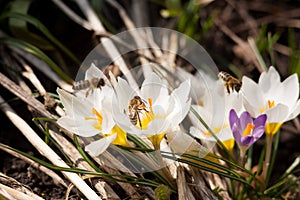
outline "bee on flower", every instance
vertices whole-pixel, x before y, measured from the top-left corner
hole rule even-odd
[[[127,81],[119,77],[115,91],[115,95],[113,98],[113,116],[118,126],[127,132],[133,134],[140,136],[146,136],[152,143],[155,148],[159,148],[159,145],[166,132],[173,127],[178,126],[188,113],[190,108],[191,100],[189,96],[190,88],[190,84],[189,80],[183,82],[169,94],[167,85],[159,76],[152,72],[144,81],[141,87],[140,91],[134,91],[128,83]],[[139,105],[133,104],[133,101],[138,104]]]
[[[89,143],[85,148],[90,153],[95,156],[99,155],[105,151],[111,143],[112,144],[127,145],[126,132],[116,125],[113,119],[112,110],[112,105],[113,89],[106,77],[93,63],[90,68],[86,71],[85,80],[100,79],[105,81],[105,84],[102,84],[101,89],[96,87],[87,95],[83,92],[78,92],[75,96],[61,89],[57,89],[60,98],[65,110],[66,115],[58,119],[57,123],[63,128],[79,136],[89,138],[100,134],[101,139]]]
[[[242,98],[241,93],[234,92],[228,93],[227,89],[224,85],[222,80],[216,80],[213,82],[210,81],[210,86],[205,89],[205,93],[201,100],[197,100],[197,102],[202,102],[191,106],[199,115],[210,128],[216,136],[223,144],[227,150],[232,151],[234,144],[234,139],[231,129],[230,131],[229,116],[229,110],[234,109],[241,113],[244,109],[242,103]],[[192,126],[190,128],[190,134],[195,137],[201,140],[209,149],[213,148],[217,140],[202,123],[192,112],[190,118],[192,122]]]
[[[266,134],[274,135],[278,131],[280,127],[283,123],[292,119],[296,117],[300,112],[299,88],[298,75],[294,74],[290,76],[285,80],[281,82],[279,74],[274,67],[270,67],[268,71],[261,74],[258,83],[256,83],[248,77],[242,77],[243,84],[242,88],[243,92],[244,105],[246,109],[251,115],[252,117],[256,117],[262,114],[267,114]]]

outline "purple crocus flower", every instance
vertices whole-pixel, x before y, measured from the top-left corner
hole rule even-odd
[[[247,111],[242,113],[239,119],[236,112],[233,108],[232,110],[230,110],[229,120],[231,129],[234,137],[238,145],[241,146],[248,147],[258,140],[263,134],[265,130],[265,126],[267,118],[266,114],[263,114],[259,116],[253,121],[252,117],[250,115]]]

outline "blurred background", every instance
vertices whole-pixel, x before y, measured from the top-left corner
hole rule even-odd
[[[37,58],[50,67],[57,75],[68,83],[72,83],[83,60],[92,49],[100,43],[101,38],[116,34],[129,29],[132,25],[136,27],[145,27],[149,26],[169,28],[188,35],[201,44],[213,59],[219,69],[230,73],[239,78],[245,75],[257,80],[264,67],[275,66],[283,78],[295,73],[300,74],[300,1],[296,0],[255,0],[251,1],[243,0],[118,0],[89,0],[89,4],[103,24],[103,30],[95,30],[87,20],[86,15],[80,6],[80,1],[66,0],[62,1],[56,0],[39,1],[35,0],[0,0],[0,72],[4,74],[19,85],[27,84],[32,91],[33,95],[37,92],[29,81],[23,78],[24,65]],[[17,178],[33,188],[39,193],[63,195],[64,191],[50,181],[49,177],[42,175],[27,164],[0,150],[0,171]],[[299,153],[300,131],[299,119],[295,119],[282,127],[283,132],[280,141],[280,151],[277,158],[279,164],[275,170],[280,175]],[[37,152],[8,119],[4,114],[0,111],[0,142],[31,154],[38,156]],[[33,116],[26,104],[5,88],[0,85],[0,94],[34,129],[39,130],[32,121]],[[48,93],[55,95],[58,84],[46,75],[42,65],[36,64],[32,69]],[[177,59],[177,65],[189,70],[188,65],[182,64],[182,60]],[[43,97],[36,95],[37,100],[44,101]],[[27,60],[21,56],[28,53]],[[132,60],[125,60],[129,65]]]

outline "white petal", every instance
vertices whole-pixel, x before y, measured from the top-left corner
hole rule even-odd
[[[102,133],[105,134],[110,133],[112,128],[115,126],[115,123],[113,119],[112,112],[111,110],[107,109],[103,109],[102,112],[103,119],[102,122]]]
[[[73,97],[75,97],[71,94],[63,90],[58,88],[57,91],[57,92],[59,95],[61,101],[64,107],[64,109],[67,115],[73,115]]]
[[[177,113],[181,111],[183,111],[182,110],[188,101],[189,97],[190,87],[190,80],[187,80],[179,85],[179,87],[172,91],[169,102],[170,105],[167,111],[167,113],[171,113],[170,114],[173,112]]]
[[[191,99],[184,105],[182,105],[182,108],[177,112],[172,112],[167,118],[167,120],[169,120],[171,124],[170,126],[175,126],[181,123],[187,115],[189,113],[191,105]]]
[[[291,108],[291,107],[295,105],[299,96],[299,85],[298,78],[297,74],[294,74],[290,76],[282,83],[283,93],[280,94],[282,99],[280,102],[281,103],[286,105]]]
[[[209,127],[211,127],[212,123],[212,119],[213,117],[211,111],[197,105],[192,105],[193,108]],[[193,125],[197,127],[199,129],[203,131],[205,131],[206,130],[204,126],[195,115],[194,113],[191,113],[189,116]]]
[[[214,137],[212,136],[208,136],[204,135],[202,131],[192,126],[191,128],[190,126],[190,134],[194,137],[198,138],[199,139],[210,141],[216,141]]]
[[[109,75],[111,84],[115,89],[117,85],[117,81],[116,78],[112,72],[110,71],[109,70]]]
[[[112,106],[118,106],[121,112],[125,111],[123,110],[128,108],[129,101],[136,95],[136,91],[135,93],[134,91],[125,80],[119,77],[118,78],[118,83],[116,89],[116,97],[113,97],[114,99],[116,98],[117,100],[117,104]]]
[[[144,81],[141,88],[141,93],[142,97],[147,98],[152,98],[153,104],[153,105],[157,104],[164,105],[163,101],[166,101],[166,99],[168,96],[168,91],[167,87],[160,78],[160,77],[153,72],[153,73],[150,74]]]
[[[95,128],[94,127],[95,121],[89,120],[82,120],[78,121],[68,117],[61,117],[63,118],[59,118],[57,122],[60,126],[68,130],[77,135],[84,137],[90,137],[95,135],[99,133],[100,131]]]
[[[85,74],[85,80],[89,80],[95,77],[96,78],[103,78],[104,75],[100,69],[96,67],[94,63],[92,63],[90,67],[87,70]]]
[[[271,66],[268,70],[267,72],[263,72],[260,76],[259,81],[259,85],[263,92],[267,92],[274,86],[279,84],[280,82],[280,76],[279,74],[273,66]]]
[[[261,90],[257,84],[252,80],[247,77],[244,76],[242,80],[243,84],[241,89],[243,93],[244,101],[244,105],[247,111],[250,112],[253,117],[255,117],[258,115],[259,115],[261,109],[265,107],[265,103],[264,96]]]
[[[289,108],[285,105],[281,104],[277,104],[276,106],[270,109],[266,110],[267,118],[267,122],[272,123],[280,123],[284,122],[288,119],[289,115]]]
[[[144,131],[141,132],[142,135],[146,135],[149,136],[159,134],[165,132],[169,127],[170,129],[170,122],[165,119],[161,118],[156,118],[158,119],[155,119],[148,124],[148,129]]]
[[[99,140],[91,142],[90,144],[85,147],[85,149],[89,154],[93,156],[97,156],[103,153],[115,139],[117,135],[118,134],[113,134],[113,135],[105,137]]]
[[[225,127],[227,128],[220,129],[222,130],[218,133],[216,135],[220,141],[226,141],[230,139],[233,139],[234,138],[231,130],[230,127]]]
[[[197,77],[186,71],[182,68],[179,67],[175,68],[176,72],[175,72],[178,76],[179,80],[182,82],[189,79],[191,80],[191,96],[194,101],[197,102],[205,95],[206,90],[208,90],[208,87],[204,80],[200,77],[201,76]]]
[[[170,147],[173,151],[173,152],[178,153],[183,153],[187,151],[191,145],[192,144],[193,144],[195,140],[189,135],[185,133],[180,130],[179,131],[169,132],[167,133],[168,143]],[[200,146],[200,144],[196,143],[197,144]]]
[[[300,111],[300,100],[298,100],[294,107],[290,110],[290,114],[287,120],[285,121],[288,121],[292,119],[293,119],[299,115]]]

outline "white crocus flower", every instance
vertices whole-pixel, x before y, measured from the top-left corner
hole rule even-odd
[[[115,144],[126,145],[127,142],[126,137],[126,133],[117,126],[114,121],[111,110],[112,110],[112,102],[113,90],[102,71],[92,64],[92,66],[86,71],[85,80],[89,80],[92,78],[103,78],[107,84],[101,88],[94,88],[86,97],[85,92],[78,92],[75,96],[61,89],[57,89],[57,92],[65,109],[66,115],[58,119],[57,123],[65,129],[72,132],[81,137],[91,137],[99,134],[103,138],[92,142],[84,148],[93,155],[96,156],[105,151],[111,143]]]
[[[279,129],[282,124],[283,123],[292,119],[296,117],[300,112],[299,88],[298,75],[294,74],[290,76],[285,80],[281,82],[279,74],[274,67],[270,67],[268,71],[261,74],[258,84],[252,80],[246,77],[243,77],[242,82],[243,82],[242,91],[244,95],[244,105],[246,110],[255,118],[259,115],[264,113],[267,114],[266,134],[274,135]]]
[[[235,109],[239,113],[243,111],[242,100],[241,94],[234,91],[229,94],[225,93],[225,88],[221,80],[216,80],[210,87],[206,89],[206,94],[202,100],[201,99],[201,104],[192,105],[192,107],[200,116],[217,137],[224,145],[230,152],[234,146],[234,139],[229,124],[229,113],[231,109]],[[191,113],[190,116],[193,126],[189,128],[191,135],[202,140],[206,145],[210,150],[216,142],[216,140],[200,121],[194,113]]]
[[[119,77],[116,89],[116,97],[112,99],[115,101],[113,106],[114,118],[117,124],[128,133],[135,134],[141,136],[146,136],[151,141],[155,148],[159,148],[159,144],[165,133],[165,132],[173,127],[178,126],[188,113],[190,108],[191,99],[189,98],[190,88],[190,82],[188,80],[180,84],[178,88],[174,89],[170,95],[166,84],[159,76],[152,72],[144,81],[139,92],[134,91],[130,86],[127,81]],[[136,96],[139,96],[144,105],[139,107],[137,114],[140,119],[133,123],[129,116],[133,113],[129,108],[130,101]]]

